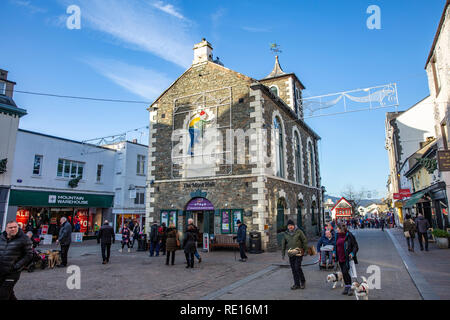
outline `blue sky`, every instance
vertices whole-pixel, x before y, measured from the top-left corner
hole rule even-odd
[[[303,96],[312,96],[397,82],[400,105],[398,110],[404,110],[428,95],[428,85],[424,67],[442,12],[445,0],[416,1],[407,0],[363,1],[306,0],[296,1],[218,1],[58,0],[2,0],[0,27],[3,31],[0,55],[0,67],[10,71],[9,79],[17,82],[16,90],[127,100],[152,101],[190,65],[193,57],[192,47],[204,37],[213,45],[215,54],[229,68],[255,78],[263,78],[272,70],[274,59],[268,44],[275,42],[281,45],[280,62],[285,72],[295,72],[306,88]],[[387,152],[384,148],[385,134],[384,127],[385,113],[394,109],[381,110],[310,119],[306,121],[321,136],[320,155],[322,182],[330,195],[339,195],[346,185],[378,191],[377,197],[384,197],[388,170]],[[15,102],[30,113],[21,119],[21,128],[77,140],[83,140],[117,134],[148,125],[148,114],[145,104],[98,102],[52,98],[15,93]],[[81,8],[81,30],[70,30],[66,27],[67,7],[74,4]],[[378,5],[381,10],[381,30],[368,30],[366,22],[370,15],[365,12],[370,5]],[[127,134],[129,139],[137,138],[145,144],[149,133],[143,130]]]

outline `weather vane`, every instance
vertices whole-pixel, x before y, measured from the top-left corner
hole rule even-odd
[[[283,52],[280,50],[280,46],[276,43],[275,42],[270,44],[270,49],[273,53],[277,54]]]

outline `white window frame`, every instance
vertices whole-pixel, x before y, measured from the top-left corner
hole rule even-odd
[[[78,177],[79,176],[79,169],[82,168],[81,180],[82,179],[85,172],[85,163],[83,162],[76,161],[63,159],[59,158],[61,159],[58,159],[57,172],[57,176],[58,178],[62,178],[73,179]],[[61,160],[63,163],[61,174],[60,175],[59,168],[59,164]],[[68,167],[69,171],[67,176],[65,175],[66,167]],[[75,175],[72,174],[73,168],[75,168]]]
[[[0,94],[5,95],[6,95],[6,82],[2,81],[0,81]]]
[[[40,155],[36,154],[34,158],[33,166],[33,170],[32,172],[33,176],[41,176],[42,174],[43,155]],[[39,164],[39,173],[35,173],[34,170],[35,170],[36,160],[37,158],[40,159]]]
[[[145,166],[146,156],[144,155],[138,154],[137,157],[137,161],[136,174],[139,175],[145,175]]]

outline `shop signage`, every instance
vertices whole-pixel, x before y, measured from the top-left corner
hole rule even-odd
[[[204,233],[203,236],[203,250],[207,252],[209,252],[209,235],[208,233]]]
[[[439,171],[450,171],[450,150],[439,150],[437,151],[438,161]]]
[[[48,230],[49,226],[47,225],[42,225],[41,228],[41,233],[42,235],[46,235],[48,234]]]
[[[221,226],[221,233],[226,234],[231,232],[231,226],[230,222],[231,210],[222,210],[221,215],[222,213]]]
[[[48,192],[21,190],[11,190],[9,203],[13,206],[25,206],[48,207],[88,207],[107,208],[112,207],[113,201],[113,195],[107,195],[83,194],[68,193]]]
[[[52,243],[53,236],[51,235],[43,235],[43,239],[44,237],[42,244],[45,245],[51,245]]]
[[[410,197],[411,195],[410,189],[400,189],[399,192],[400,195],[404,197]]]
[[[188,204],[186,210],[189,211],[193,211],[202,210],[207,211],[205,210],[211,211],[209,210],[214,210],[214,207],[211,203],[211,202],[204,198],[194,198],[196,199],[192,199]]]
[[[18,210],[16,216],[16,220],[19,226],[23,229],[25,228],[28,222],[29,216],[29,211],[27,210]]]
[[[81,243],[83,239],[83,233],[79,232],[72,232],[72,242],[76,242]]]
[[[214,182],[203,182],[201,183],[184,183],[184,188],[200,188],[215,187],[216,183]]]

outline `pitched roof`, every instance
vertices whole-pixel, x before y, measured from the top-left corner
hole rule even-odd
[[[282,70],[282,69],[279,63],[278,55],[277,57],[276,55],[275,63],[274,67],[271,73],[267,76],[264,79],[276,77],[287,74]]]

